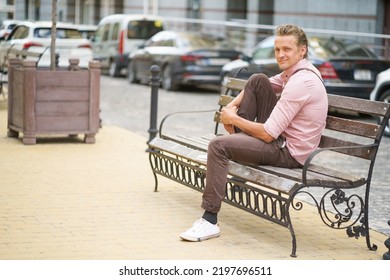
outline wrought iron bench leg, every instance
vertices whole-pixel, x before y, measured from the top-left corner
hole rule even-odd
[[[287,225],[288,223],[288,228],[290,231],[291,236],[292,240],[292,251],[290,256],[295,258],[296,257],[297,257],[296,253],[297,245],[295,232],[293,226],[290,215],[290,206],[293,200],[290,200],[287,205],[286,208],[286,214],[285,212],[286,217]]]
[[[157,192],[158,190],[158,178],[156,172],[155,173],[154,168],[155,164],[153,164],[153,160],[156,160],[155,154],[154,156],[153,153],[149,153],[149,158],[150,166],[152,167],[153,177],[154,175],[155,185],[154,192]]]
[[[370,239],[370,231],[368,222],[368,218],[366,214],[365,216],[364,221],[364,226],[366,227],[367,231],[365,238],[366,238],[366,243],[368,248],[372,251],[376,251],[378,247],[377,246],[377,245],[372,243]]]
[[[157,192],[158,190],[158,180],[157,176],[155,172],[153,172],[153,174],[155,181],[155,185],[154,192]]]

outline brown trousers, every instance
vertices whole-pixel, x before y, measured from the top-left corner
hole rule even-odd
[[[268,165],[292,168],[301,166],[290,154],[288,150],[284,145],[284,141],[281,137],[269,143],[240,132],[237,128],[236,133],[215,137],[209,144],[208,149],[207,162],[206,185],[202,198],[202,208],[207,211],[217,214],[220,210],[222,201],[225,195],[228,166],[229,160],[260,165]],[[263,74],[257,74],[250,77],[244,89],[245,93],[238,111],[238,115],[246,119],[263,123],[268,119],[277,101],[277,97],[267,77]]]

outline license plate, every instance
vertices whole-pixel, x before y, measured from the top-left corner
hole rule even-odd
[[[372,75],[370,70],[363,70],[357,69],[359,70],[354,70],[354,79],[357,80],[372,80]]]
[[[203,58],[205,59],[198,60],[197,63],[198,65],[207,66],[205,65],[216,66],[222,66],[227,63],[231,61],[230,60],[226,58]]]
[[[230,60],[226,58],[210,58],[208,59],[209,65],[223,65],[229,62],[230,62]]]

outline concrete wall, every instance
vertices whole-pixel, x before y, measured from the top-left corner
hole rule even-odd
[[[376,31],[376,24],[377,0],[328,0],[324,1],[298,0],[293,1],[275,0],[275,7],[274,24],[276,25],[291,22],[307,28],[323,29],[349,31],[375,33]]]

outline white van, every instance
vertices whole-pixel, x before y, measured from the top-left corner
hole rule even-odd
[[[98,24],[98,28],[92,41],[94,55],[94,59],[101,61],[101,68],[103,73],[108,73],[111,77],[125,75],[127,70],[128,59],[130,52],[138,48],[147,40],[156,33],[165,29],[161,18],[156,16],[146,15],[138,15],[132,14],[128,15],[124,14],[117,14],[104,17]]]

